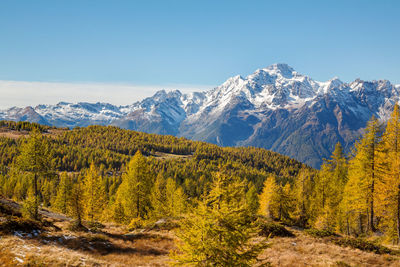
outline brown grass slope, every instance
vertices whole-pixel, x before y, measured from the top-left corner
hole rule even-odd
[[[32,224],[20,217],[19,204],[9,200],[0,199],[0,266],[168,266],[169,259],[168,255],[170,250],[174,248],[174,233],[167,230],[142,230],[130,232],[123,226],[107,223],[103,229],[91,232],[87,231],[78,232],[69,230],[71,219],[63,215],[42,209],[43,223]],[[330,238],[320,238],[311,236],[304,231],[292,228],[286,228],[296,235],[292,237],[274,237],[269,239],[270,247],[261,253],[260,259],[267,259],[271,266],[400,266],[400,255],[378,254],[336,245]],[[3,225],[14,225],[8,231],[4,231]]]

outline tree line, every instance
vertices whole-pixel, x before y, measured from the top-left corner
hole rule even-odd
[[[37,207],[41,205],[74,216],[79,220],[100,221],[113,221],[125,224],[137,224],[144,220],[161,218],[167,216],[178,217],[188,205],[196,205],[195,201],[211,191],[214,174],[220,172],[245,180],[255,196],[259,193],[264,180],[271,174],[275,175],[283,181],[293,180],[299,171],[306,166],[292,159],[264,149],[254,148],[224,148],[202,142],[196,142],[181,138],[143,133],[125,130],[114,127],[94,126],[70,130],[62,129],[56,134],[47,134],[48,126],[41,127],[37,124],[20,123],[30,134],[28,138],[13,139],[4,137],[0,138],[0,193],[4,196],[20,201],[26,201],[26,205],[32,216],[37,217]],[[163,160],[156,157],[156,152],[165,152],[181,155],[189,155],[188,159],[174,158]],[[15,122],[3,122],[3,129],[15,130]]]

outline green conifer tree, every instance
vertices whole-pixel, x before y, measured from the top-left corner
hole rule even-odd
[[[256,260],[257,255],[266,245],[262,242],[259,243],[253,242],[253,238],[257,232],[257,229],[252,222],[250,210],[246,202],[245,195],[245,184],[237,179],[228,177],[218,173],[214,178],[210,193],[204,199],[198,203],[198,207],[192,212],[186,216],[182,222],[180,230],[177,234],[179,239],[177,242],[178,252],[171,254],[175,265],[194,266],[251,266]]]

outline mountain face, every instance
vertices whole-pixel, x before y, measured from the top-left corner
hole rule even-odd
[[[116,106],[104,103],[82,103],[74,104],[62,102],[55,105],[41,105],[34,107],[19,108],[15,107],[0,112],[0,119],[7,120],[37,122],[43,124],[66,127],[86,126],[92,124],[113,125],[128,129],[161,134],[169,134],[214,143],[225,146],[254,146],[266,148],[295,158],[314,167],[319,167],[323,158],[328,158],[337,142],[341,142],[347,152],[361,133],[372,114],[384,121],[389,117],[395,103],[399,101],[400,85],[393,85],[389,81],[383,80],[369,82],[358,79],[350,83],[345,83],[336,78],[323,82],[316,81],[307,76],[298,73],[286,64],[275,64],[263,69],[260,69],[246,77],[236,76],[229,79],[221,85],[209,91],[184,94],[178,91],[159,91],[153,96],[127,106]]]

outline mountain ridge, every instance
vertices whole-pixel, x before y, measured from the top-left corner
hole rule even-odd
[[[308,76],[299,73],[286,64],[274,64],[260,69],[245,77],[237,75],[228,79],[219,86],[207,91],[184,94],[177,90],[167,92],[163,90],[157,92],[152,96],[125,106],[117,106],[106,103],[90,103],[84,102],[74,103],[60,102],[55,105],[39,105],[35,107],[13,108],[0,111],[0,119],[7,120],[37,122],[43,124],[66,127],[86,126],[91,124],[112,125],[128,129],[161,134],[169,134],[214,143],[225,146],[254,146],[266,148],[295,158],[314,167],[319,167],[323,158],[327,158],[333,150],[336,142],[341,142],[347,152],[360,135],[369,118],[374,115],[383,121],[387,119],[395,103],[400,101],[400,85],[395,85],[386,80],[366,81],[358,79],[347,84],[336,77],[324,82],[316,81]]]

